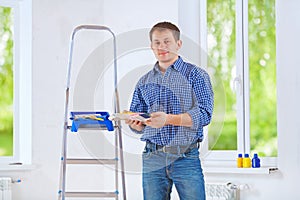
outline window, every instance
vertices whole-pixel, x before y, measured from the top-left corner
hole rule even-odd
[[[208,129],[208,141],[207,148],[210,153],[208,157],[231,160],[235,159],[238,153],[257,153],[262,157],[277,157],[277,131],[276,102],[276,88],[275,15],[275,0],[252,1],[242,0],[219,1],[207,0],[206,7],[206,25],[207,34],[205,38],[207,45],[207,64],[212,69],[213,82],[215,94],[215,109],[212,123]]]
[[[19,162],[26,164],[31,163],[31,0],[8,0],[0,0],[0,86],[1,91],[0,104],[1,109],[0,118],[0,163],[5,164]]]

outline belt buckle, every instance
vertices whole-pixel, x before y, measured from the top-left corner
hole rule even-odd
[[[173,146],[168,146],[166,145],[162,147],[162,152],[167,153],[171,153],[171,155],[174,151],[175,153],[174,148]]]

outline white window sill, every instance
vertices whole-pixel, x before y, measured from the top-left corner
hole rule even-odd
[[[207,166],[203,166],[203,172],[206,174],[269,174],[273,172],[275,172],[279,169],[276,167],[269,167],[251,168],[240,168],[229,166],[219,167]]]
[[[28,171],[36,169],[36,166],[35,165],[25,164],[21,164],[18,163],[14,164],[0,164],[0,172],[18,171]]]
[[[203,172],[207,174],[270,174],[274,172],[278,171],[277,164],[277,158],[267,157],[263,157],[265,158],[261,158],[261,165],[263,165],[259,168],[238,168],[236,165],[236,160],[224,160],[218,159],[220,160],[214,159],[208,159],[202,160],[202,164]]]

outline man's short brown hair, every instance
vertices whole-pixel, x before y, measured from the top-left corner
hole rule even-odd
[[[160,22],[156,24],[152,27],[152,28],[149,33],[150,39],[151,42],[152,40],[152,35],[155,30],[162,31],[167,30],[165,29],[172,31],[172,33],[176,41],[180,40],[180,32],[179,28],[175,25],[169,22]]]

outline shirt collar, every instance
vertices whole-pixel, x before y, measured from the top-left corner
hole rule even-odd
[[[179,55],[178,58],[170,67],[171,67],[176,70],[179,71],[181,71],[183,67],[183,61],[181,57]],[[157,61],[154,66],[154,72],[160,72],[158,64],[158,61]]]

